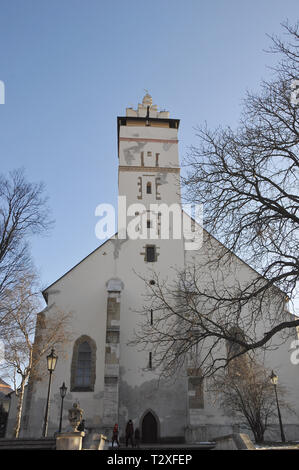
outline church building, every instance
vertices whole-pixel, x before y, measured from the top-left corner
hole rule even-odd
[[[132,418],[135,429],[139,428],[142,442],[176,443],[205,441],[241,430],[240,425],[224,413],[209,397],[199,370],[183,371],[171,382],[159,377],[153,350],[140,350],[140,346],[132,345],[134,333],[141,321],[139,312],[145,308],[145,278],[151,281],[151,274],[154,270],[162,279],[174,280],[175,272],[173,268],[182,269],[191,262],[199,251],[202,257],[206,249],[204,245],[194,251],[187,246],[185,237],[172,237],[175,227],[171,225],[169,240],[159,236],[161,231],[159,212],[154,222],[150,212],[150,204],[181,205],[180,182],[180,166],[178,150],[178,136],[180,119],[170,118],[168,111],[160,111],[147,93],[136,109],[127,108],[125,115],[117,118],[118,152],[118,187],[120,200],[126,202],[126,208],[133,208],[129,216],[136,217],[144,211],[147,229],[156,230],[158,236],[151,238],[126,237],[120,225],[119,213],[119,231],[102,244],[75,266],[43,291],[47,306],[45,314],[53,309],[72,313],[72,341],[65,345],[63,355],[57,351],[58,359],[52,382],[48,432],[49,437],[58,431],[61,399],[59,389],[64,381],[68,389],[65,399],[62,430],[68,425],[67,414],[73,403],[78,401],[84,412],[85,424],[90,434],[100,432],[111,438],[114,423],[119,424],[121,438],[123,438],[127,421]],[[285,429],[288,439],[299,438],[297,421],[299,380],[297,368],[290,362],[290,341],[271,353],[269,360],[270,367],[278,371],[280,379],[289,389],[289,401],[295,404],[295,413],[287,417]],[[40,437],[42,433],[48,383],[48,376],[38,381],[30,380],[27,387],[21,433],[21,437]],[[239,260],[244,277],[252,270],[249,266]],[[149,321],[152,321],[149,304]]]

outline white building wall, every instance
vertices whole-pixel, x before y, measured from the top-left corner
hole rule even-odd
[[[297,333],[294,329],[287,332],[285,331],[275,335],[266,349],[256,351],[257,356],[267,369],[274,370],[279,377],[279,383],[283,386],[285,393],[281,398],[290,405],[293,411],[282,410],[285,434],[288,440],[299,438],[299,428],[298,424],[299,412],[298,390],[299,384],[298,367],[291,362],[291,344],[297,337]],[[237,282],[244,286],[257,275],[255,271],[237,257],[233,255],[231,259],[231,265],[222,269],[222,271],[212,270],[207,261],[214,258],[214,254],[218,251],[220,246],[219,242],[204,231],[202,247],[196,251],[185,251],[185,266],[196,264],[201,267],[201,275],[199,281],[201,290],[209,289],[208,283],[211,278],[217,281],[220,290],[224,282],[231,286]],[[192,431],[189,435],[201,440],[208,439],[243,429],[238,421],[227,415],[220,409],[215,398],[208,390],[208,380],[205,380],[204,393],[204,409],[189,410],[189,423]],[[276,289],[273,302],[269,307],[269,317],[261,318],[254,327],[257,338],[262,338],[264,333],[270,330],[269,318],[274,318],[276,311],[275,299],[277,294]],[[280,431],[278,425],[278,418],[274,417],[273,422],[266,433],[265,438],[269,440],[280,440]],[[220,352],[221,357],[225,357],[226,353],[224,344]],[[289,320],[292,316],[286,311],[285,321]],[[273,391],[273,400],[275,400],[274,389]],[[210,345],[206,344],[207,350]],[[203,350],[202,355],[205,355]]]
[[[63,429],[68,424],[67,411],[77,399],[83,409],[87,427],[91,430],[102,431],[104,415],[104,392],[107,304],[107,281],[112,278],[119,278],[123,284],[120,300],[120,341],[117,347],[119,354],[119,375],[118,379],[119,401],[118,405],[120,430],[123,435],[127,419],[132,419],[136,428],[140,426],[145,412],[150,409],[158,419],[160,438],[180,437],[186,435],[189,440],[204,440],[236,430],[236,424],[220,410],[205,390],[204,408],[188,410],[187,378],[184,374],[171,384],[158,380],[159,371],[155,369],[155,360],[153,356],[153,370],[148,369],[149,352],[128,344],[134,337],[134,333],[142,319],[139,312],[145,309],[145,286],[142,278],[151,278],[152,268],[163,279],[173,280],[175,275],[171,268],[181,268],[193,262],[199,263],[208,256],[208,245],[204,243],[202,248],[197,251],[184,251],[184,240],[123,240],[111,239],[100,247],[47,289],[49,306],[55,305],[58,310],[72,312],[72,325],[73,339],[59,354],[57,365],[53,378],[49,422],[49,435],[57,431],[59,423],[60,403],[59,387],[65,382],[69,390],[65,399]],[[134,203],[142,203],[148,211],[150,203],[180,204],[178,141],[177,128],[157,127],[155,126],[119,125],[119,196],[126,196],[127,207]],[[90,336],[96,343],[96,378],[93,392],[70,392],[71,365],[74,341],[82,335]],[[289,341],[267,356],[267,364],[277,372],[282,383],[286,384],[289,390],[289,397],[298,413],[298,372],[290,361]],[[41,437],[48,382],[47,375],[43,380],[34,384],[26,413],[30,418],[22,432],[23,436]],[[147,243],[156,245],[158,254],[156,263],[147,263],[144,259],[144,248]],[[253,272],[250,267],[236,259],[239,268],[238,279],[246,281]],[[298,414],[286,417],[291,429],[288,438],[299,437],[296,426]],[[152,195],[146,194],[145,189],[147,181],[152,181]],[[145,110],[140,106],[136,116],[146,116]],[[156,199],[156,178],[160,178],[158,191],[160,199]],[[131,110],[126,115],[136,117],[135,111]],[[156,167],[156,154],[159,154],[159,167]],[[159,117],[154,108],[149,111]],[[140,192],[140,177],[142,181],[142,192]],[[111,401],[116,399],[112,392]],[[143,153],[144,167],[141,167]],[[227,273],[228,280],[233,273]],[[159,116],[167,118],[167,113]],[[40,367],[46,367],[45,361]],[[204,271],[202,277],[204,283]]]
[[[113,242],[109,241],[89,256],[67,274],[48,289],[48,303],[49,307],[54,303],[53,310],[72,313],[72,322],[71,326],[72,338],[71,342],[65,345],[63,351],[56,351],[59,357],[53,377],[49,421],[49,435],[58,430],[61,398],[60,397],[59,388],[64,381],[68,389],[64,404],[64,415],[63,426],[68,426],[67,411],[77,399],[85,412],[86,424],[92,428],[100,425],[103,412],[104,368],[106,332],[107,300],[106,281],[113,275],[114,249]],[[74,341],[82,335],[87,335],[95,341],[97,346],[96,357],[96,380],[93,392],[70,392],[71,365]],[[40,437],[42,432],[48,383],[48,374],[43,379],[35,384],[31,399],[29,414],[29,421],[27,429],[23,430],[22,435]],[[46,359],[41,363],[41,367],[46,368]]]

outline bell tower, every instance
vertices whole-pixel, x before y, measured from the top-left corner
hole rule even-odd
[[[150,203],[162,201],[166,203],[180,202],[180,197],[177,186],[171,190],[165,191],[162,185],[167,185],[166,181],[171,173],[173,179],[178,180],[180,170],[178,154],[178,134],[179,120],[169,118],[169,111],[157,111],[157,106],[152,104],[152,97],[147,93],[143,99],[142,104],[138,104],[137,111],[127,107],[125,117],[118,117],[118,142],[119,164],[119,195],[126,195],[128,204],[142,202],[145,206]]]
[[[180,169],[178,153],[178,137],[179,119],[170,119],[168,111],[158,111],[157,105],[153,105],[152,97],[147,93],[144,97],[141,104],[139,103],[137,109],[127,108],[126,115],[117,119],[118,125],[119,185],[119,196],[126,196],[126,207],[136,203],[146,208],[144,225],[148,228],[157,227],[157,235],[159,236],[161,221],[158,214],[152,215],[150,209],[151,204],[165,204],[169,207],[176,202],[179,208],[181,203],[180,186]],[[130,216],[141,215],[139,209]],[[121,213],[121,207],[118,212]]]
[[[119,318],[120,324],[119,393],[119,421],[122,428],[129,418],[146,431],[148,424],[152,425],[155,421],[152,417],[156,417],[157,432],[168,433],[163,427],[172,414],[181,413],[181,407],[185,406],[182,400],[178,404],[175,398],[162,406],[160,392],[156,387],[157,367],[157,359],[154,349],[150,346],[140,352],[139,347],[131,344],[132,340],[141,320],[138,314],[143,308],[147,289],[144,279],[153,285],[155,276],[154,272],[161,280],[167,278],[171,280],[175,275],[175,269],[181,269],[184,265],[184,240],[182,234],[182,213],[180,187],[180,168],[178,150],[178,138],[179,120],[170,118],[168,111],[159,111],[157,105],[153,104],[152,97],[147,93],[135,109],[127,107],[125,115],[117,118],[118,130],[119,177],[118,181],[119,197],[126,199],[126,225],[120,225],[120,217],[125,209],[119,205],[119,215],[118,238],[126,239],[122,246],[117,263],[117,277],[122,280],[124,287],[121,294],[120,314]],[[155,322],[155,313],[149,310],[146,321]],[[174,387],[169,396],[179,396],[178,388]],[[128,232],[123,237],[120,228]],[[174,424],[175,433],[180,433]],[[147,416],[143,424],[142,416]],[[170,394],[167,386],[165,393]],[[143,390],[149,390],[145,395]],[[147,414],[150,409],[152,414]]]

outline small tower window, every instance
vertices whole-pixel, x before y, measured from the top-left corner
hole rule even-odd
[[[155,262],[156,260],[156,247],[153,245],[146,247],[146,261],[149,262]]]
[[[146,186],[146,192],[147,194],[151,194],[152,193],[152,189],[151,184],[149,181]]]

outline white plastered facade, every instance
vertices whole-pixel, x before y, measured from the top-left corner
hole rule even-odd
[[[135,427],[142,429],[144,416],[150,412],[156,421],[157,429],[157,439],[162,442],[203,441],[238,430],[238,425],[211,401],[204,387],[203,401],[199,408],[189,406],[188,377],[184,373],[171,384],[159,380],[154,365],[149,369],[149,351],[140,351],[138,347],[128,344],[140,322],[140,316],[137,312],[144,308],[145,286],[142,277],[151,278],[151,268],[163,279],[167,278],[170,283],[175,273],[174,268],[182,269],[185,265],[205,257],[207,248],[204,235],[202,247],[196,251],[185,250],[184,239],[155,240],[121,239],[116,235],[103,244],[44,291],[48,306],[48,315],[54,309],[72,313],[72,327],[73,341],[66,345],[59,359],[53,376],[48,435],[52,435],[58,430],[60,407],[59,388],[64,381],[69,389],[64,402],[63,428],[67,427],[67,411],[76,400],[84,411],[85,423],[90,432],[101,432],[110,433],[115,422],[119,423],[121,436],[123,435],[126,422],[132,418]],[[128,108],[124,117],[118,118],[119,196],[126,196],[126,205],[143,204],[148,211],[150,203],[181,204],[180,185],[180,167],[178,151],[178,120],[169,118],[169,113],[165,111],[159,112],[147,94],[136,110]],[[29,382],[26,395],[21,435],[25,437],[41,437],[48,382],[47,377],[37,382]],[[82,337],[90,338],[95,345],[94,382],[91,390],[78,390],[71,386],[74,348],[75,341]],[[266,357],[267,366],[278,371],[281,382],[287,386],[290,401],[297,412],[299,383],[297,367],[290,362],[290,340]],[[296,413],[286,417],[285,429],[288,439],[299,439]],[[145,255],[146,245],[156,245],[156,262],[146,262]],[[251,275],[252,269],[237,258],[240,276],[246,278]],[[13,411],[8,422],[7,437],[12,433]],[[278,437],[278,428],[274,426],[270,438]],[[150,182],[150,193],[146,191]]]

